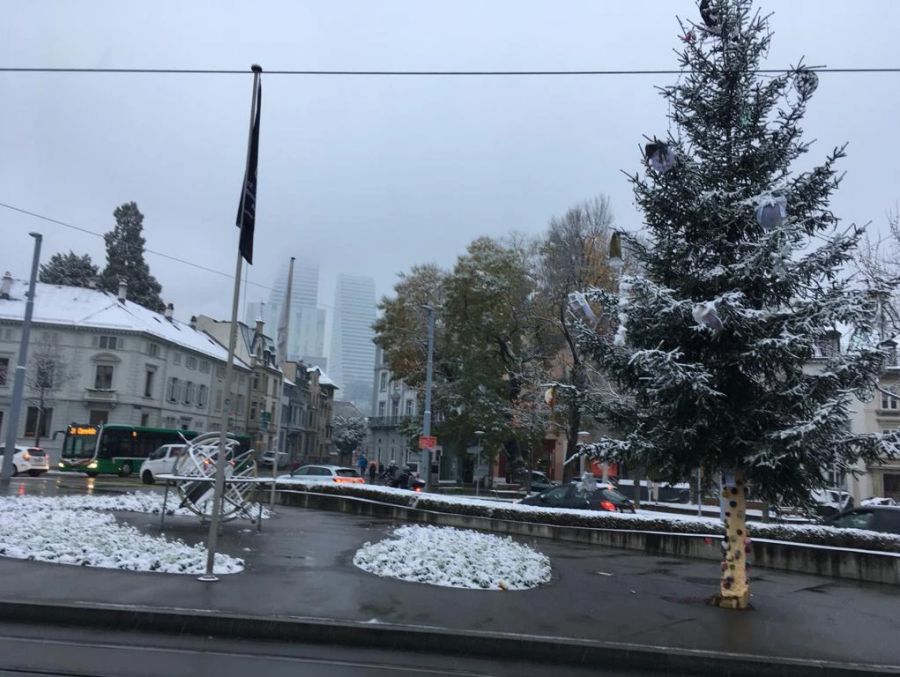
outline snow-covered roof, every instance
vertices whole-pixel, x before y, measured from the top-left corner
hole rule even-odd
[[[115,295],[103,291],[85,288],[37,283],[33,310],[33,322],[45,324],[140,333],[159,339],[222,361],[227,361],[227,350],[205,333],[177,320],[168,320],[161,314],[148,309],[132,301],[119,302]],[[8,299],[0,299],[0,320],[23,321],[25,313],[27,282],[14,278]],[[236,364],[244,365],[237,359]]]
[[[338,390],[335,382],[323,371],[321,367],[315,366],[311,366],[307,368],[307,372],[318,371],[319,373],[319,384],[331,386]]]

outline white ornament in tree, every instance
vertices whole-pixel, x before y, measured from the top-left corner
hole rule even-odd
[[[575,311],[579,310],[583,313],[587,320],[593,324],[597,323],[597,318],[594,312],[583,293],[579,291],[572,292],[568,295],[570,307]]]
[[[698,325],[706,327],[714,331],[720,331],[724,326],[716,310],[714,302],[706,302],[696,304],[692,311],[693,318]]]
[[[787,214],[786,209],[786,198],[782,196],[761,200],[758,205],[756,214],[757,222],[767,231],[772,230],[781,226]]]
[[[645,145],[645,156],[651,168],[655,171],[661,174],[665,174],[674,166],[675,160],[675,156],[671,149],[665,144],[661,142],[655,142]]]

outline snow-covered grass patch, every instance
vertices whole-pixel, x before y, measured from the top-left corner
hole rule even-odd
[[[424,493],[373,485],[311,485],[291,485],[291,489],[314,493],[333,494],[363,498],[393,505],[447,513],[544,524],[605,529],[630,530],[709,535],[717,536],[725,534],[721,520],[714,518],[649,512],[636,514],[554,508],[505,503],[469,497]],[[900,553],[900,535],[851,529],[842,529],[812,524],[769,524],[753,522],[748,527],[751,537],[824,546]]]
[[[188,574],[202,574],[205,570],[207,552],[204,546],[190,546],[180,541],[168,541],[163,538],[144,534],[134,527],[118,524],[113,515],[86,509],[67,509],[56,506],[36,507],[26,499],[4,499],[0,516],[0,555],[13,558],[65,564],[136,571]],[[238,573],[243,570],[244,560],[217,553],[214,568],[216,574]]]
[[[392,538],[375,543],[366,543],[355,554],[353,562],[357,567],[375,575],[448,587],[490,590],[522,590],[536,587],[551,580],[550,560],[544,555],[507,537],[503,538],[474,531],[445,527],[419,526],[405,526],[394,531]]]
[[[0,497],[0,556],[73,565],[140,571],[187,574],[204,574],[207,550],[203,545],[190,546],[180,541],[169,541],[162,537],[144,534],[134,527],[117,523],[114,516],[104,511],[116,511],[157,514],[162,510],[163,495],[153,492],[134,492],[128,494]],[[237,573],[243,570],[244,560],[217,553],[214,568],[217,574]],[[195,515],[186,508],[178,508],[178,495],[170,495],[168,511],[177,515]]]
[[[12,510],[91,510],[131,512],[153,514],[159,514],[163,505],[163,495],[156,492],[143,491],[124,494],[44,496],[0,497],[0,511],[5,512]],[[179,507],[180,498],[175,491],[171,491],[167,502],[167,514],[186,516],[196,516],[187,507]],[[247,510],[254,518],[258,513],[258,506],[254,504]],[[263,508],[262,515],[263,519],[269,518],[268,510]]]

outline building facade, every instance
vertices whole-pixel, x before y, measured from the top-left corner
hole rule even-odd
[[[419,462],[419,452],[411,448],[409,429],[416,422],[419,411],[418,391],[407,386],[402,379],[394,379],[386,362],[382,348],[376,345],[371,409],[373,413],[368,419],[368,437],[366,447],[369,460],[383,463],[386,467],[392,460],[401,465]]]
[[[341,391],[343,400],[351,402],[366,415],[370,415],[372,395],[372,370],[375,363],[374,324],[376,317],[375,293],[374,280],[370,277],[340,274],[336,283],[332,338],[332,348],[330,356],[330,374]]]
[[[35,296],[24,402],[17,432],[18,443],[38,444],[48,450],[55,462],[62,446],[63,436],[53,434],[73,423],[91,424],[114,423],[184,429],[202,432],[220,429],[224,400],[224,368],[228,353],[193,323],[176,321],[172,305],[161,315],[127,300],[127,289],[120,289],[119,296],[96,290],[38,283]],[[0,440],[5,438],[12,387],[24,315],[27,281],[9,279],[7,298],[0,298]],[[245,363],[237,362],[232,394],[231,431],[245,433],[249,399],[250,371]]]

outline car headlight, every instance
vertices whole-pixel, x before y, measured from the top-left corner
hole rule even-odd
[[[59,469],[60,468],[64,468],[64,462],[60,461],[58,464]]]
[[[95,461],[94,461],[89,464],[88,464],[87,468],[91,469],[95,469],[98,467],[98,463]]]

